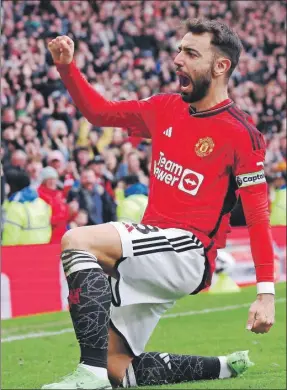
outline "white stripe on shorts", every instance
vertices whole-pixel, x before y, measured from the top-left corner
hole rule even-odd
[[[179,253],[193,249],[202,248],[203,244],[193,235],[191,236],[186,235],[168,239],[166,236],[159,236],[155,237],[132,240],[133,250],[133,255],[137,256],[155,253],[160,252],[174,251]]]

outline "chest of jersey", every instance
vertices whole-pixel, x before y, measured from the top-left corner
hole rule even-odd
[[[156,132],[153,138],[153,143],[152,176],[155,182],[160,182],[175,190],[179,190],[187,195],[197,196],[210,194],[210,191],[217,189],[220,184],[226,186],[230,174],[232,162],[232,149],[226,128],[221,128],[222,121],[214,117],[206,118],[197,118],[191,117],[187,114],[183,114],[178,117],[166,117],[157,125]]]

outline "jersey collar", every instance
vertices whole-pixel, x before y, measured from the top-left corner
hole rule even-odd
[[[229,98],[222,101],[222,102],[207,110],[197,112],[195,108],[190,105],[189,108],[189,114],[194,117],[206,117],[216,115],[224,111],[228,108],[234,104],[234,102],[230,99]]]

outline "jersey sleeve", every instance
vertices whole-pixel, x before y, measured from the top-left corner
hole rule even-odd
[[[138,101],[134,100],[130,101],[111,101],[107,100],[94,89],[88,82],[73,61],[70,65],[56,65],[61,77],[62,81],[69,92],[75,104],[84,117],[92,124],[98,126],[105,126],[124,127],[128,128],[129,135],[136,137],[151,138],[152,133],[155,128],[158,110],[158,106],[161,100],[159,95],[146,99]]]
[[[257,282],[257,293],[274,293],[274,258],[268,204],[268,189],[264,173],[265,143],[262,134],[255,129],[252,134],[246,131],[240,133],[240,138],[235,147],[233,174],[234,174],[241,198],[246,221],[249,232],[251,250],[255,266]]]

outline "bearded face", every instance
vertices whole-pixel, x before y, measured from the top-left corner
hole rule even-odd
[[[193,77],[190,75],[179,70],[177,73],[179,77],[180,88],[180,92],[183,100],[187,103],[193,103],[202,100],[208,93],[211,84],[212,78],[212,70],[211,69],[202,72]]]
[[[186,103],[194,103],[203,99],[209,92],[213,79],[217,55],[214,50],[210,42],[211,38],[208,33],[198,35],[190,33],[187,33],[183,38],[179,47],[179,52],[174,61],[179,79],[179,87],[182,98]]]

